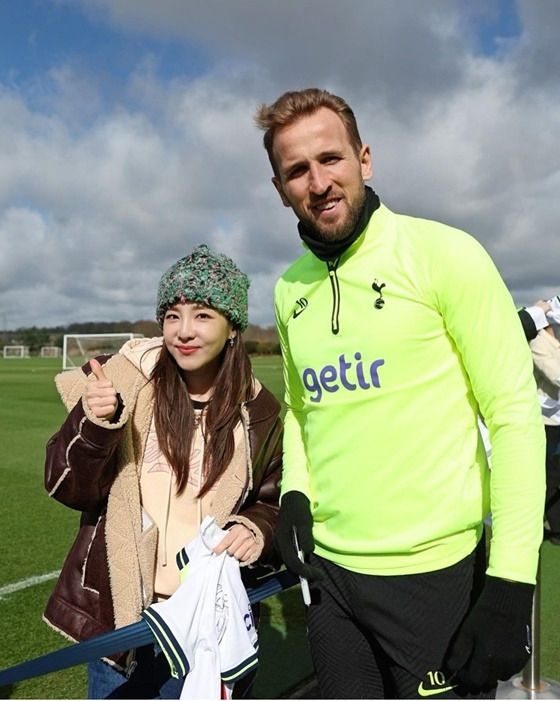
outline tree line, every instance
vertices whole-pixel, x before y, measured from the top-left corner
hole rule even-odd
[[[93,334],[132,333],[150,337],[161,335],[161,331],[157,323],[151,320],[142,320],[134,322],[127,321],[111,322],[82,322],[72,323],[67,326],[47,327],[27,327],[0,332],[2,346],[9,345],[20,345],[29,347],[31,354],[39,353],[42,346],[56,346],[62,349],[63,345],[63,338],[65,334]],[[277,333],[275,327],[264,327],[250,324],[242,336],[245,347],[250,354],[279,354],[280,350]]]

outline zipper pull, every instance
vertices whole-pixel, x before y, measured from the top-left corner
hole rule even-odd
[[[131,676],[137,667],[138,663],[136,659],[136,650],[130,650],[128,657],[130,660],[125,669],[125,674],[127,681]]]
[[[126,677],[128,681],[135,670],[138,664],[136,660],[133,660],[127,668],[126,673]]]

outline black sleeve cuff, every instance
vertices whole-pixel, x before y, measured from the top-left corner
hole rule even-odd
[[[536,337],[538,332],[534,321],[530,314],[525,309],[521,309],[518,313],[527,341],[531,341]]]

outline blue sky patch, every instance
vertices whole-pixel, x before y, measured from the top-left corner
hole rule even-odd
[[[511,40],[520,36],[522,29],[516,0],[461,0],[460,4],[463,17],[465,22],[469,28],[470,42],[476,53],[486,56],[495,56],[503,53],[503,40]]]
[[[208,56],[203,47],[169,39],[161,40],[136,34],[126,34],[113,29],[100,20],[96,22],[79,10],[64,4],[29,0],[3,0],[0,4],[0,82],[26,92],[32,82],[36,84],[37,76],[44,76],[50,69],[68,66],[82,73],[99,76],[102,85],[110,74],[112,89],[121,84],[142,64],[144,58],[149,56],[153,59],[151,63],[159,78],[164,81],[177,77],[192,79],[202,75],[208,68]]]

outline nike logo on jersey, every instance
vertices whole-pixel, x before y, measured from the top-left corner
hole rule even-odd
[[[418,694],[422,697],[428,697],[437,695],[453,689],[459,685],[453,685],[442,687],[425,688],[423,682],[421,682],[418,687]]]
[[[431,697],[451,690],[457,686],[457,684],[453,685],[449,685],[443,673],[439,670],[435,671],[428,671],[426,675],[429,681],[429,685],[425,688],[423,680],[418,687],[418,693],[420,697]]]
[[[294,319],[298,317],[307,307],[308,306],[308,302],[306,298],[301,298],[297,300],[296,304],[299,305],[298,308],[294,309],[293,313],[293,317]]]

